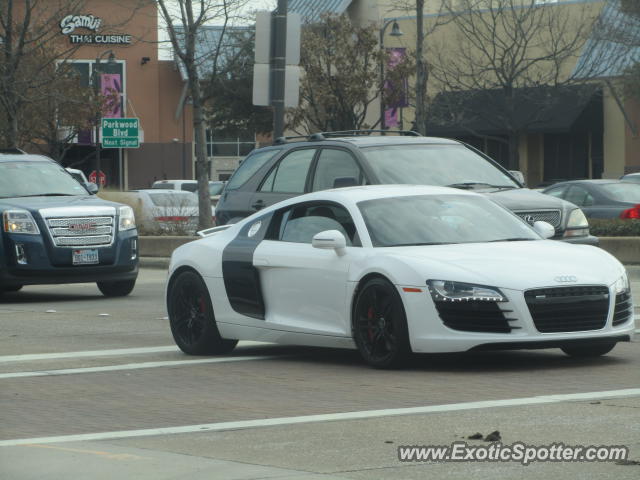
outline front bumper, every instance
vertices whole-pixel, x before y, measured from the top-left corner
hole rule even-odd
[[[636,335],[633,312],[627,321],[614,327],[613,320],[615,305],[615,295],[610,297],[608,314],[605,327],[597,330],[553,333],[542,333],[537,330],[522,291],[500,288],[509,301],[500,304],[500,308],[510,312],[509,317],[517,319],[510,325],[517,327],[508,333],[483,333],[450,329],[444,325],[434,304],[431,300],[427,289],[421,286],[422,293],[408,293],[398,288],[404,302],[409,330],[411,347],[414,352],[429,353],[459,352],[478,349],[553,348],[574,343],[595,343],[603,341],[633,341]]]
[[[7,286],[96,282],[134,280],[138,274],[137,235],[136,229],[118,233],[112,245],[98,248],[99,263],[92,265],[72,265],[72,248],[53,247],[49,240],[40,235],[3,235],[2,244],[2,255],[3,259],[0,265],[0,286]],[[19,244],[26,254],[27,264],[21,264],[17,260],[15,244]]]

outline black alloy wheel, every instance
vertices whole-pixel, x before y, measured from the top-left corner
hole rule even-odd
[[[359,290],[353,311],[352,324],[354,341],[360,353],[367,363],[376,368],[396,368],[404,365],[411,355],[406,316],[401,298],[394,285],[382,278],[376,277],[367,281]]]
[[[595,357],[604,355],[610,352],[615,346],[617,342],[603,342],[599,343],[582,345],[566,345],[560,349],[566,354],[573,357]]]
[[[168,295],[167,304],[171,331],[177,345],[183,352],[193,355],[213,355],[230,353],[235,347],[238,340],[228,340],[221,337],[216,325],[214,314],[208,290],[202,278],[196,273],[192,271],[183,271],[171,283]]]

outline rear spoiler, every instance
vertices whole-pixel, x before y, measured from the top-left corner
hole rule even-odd
[[[197,235],[204,238],[225,230],[234,225],[232,224],[228,224],[226,225],[218,226],[202,230],[197,232]]]

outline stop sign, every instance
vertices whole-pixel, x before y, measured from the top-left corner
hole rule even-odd
[[[100,171],[99,176],[99,185],[101,186],[105,186],[106,184],[106,174],[102,171]],[[88,178],[89,182],[97,184],[96,179],[96,171],[94,170],[89,174]]]

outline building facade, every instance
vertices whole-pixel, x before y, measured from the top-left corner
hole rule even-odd
[[[188,102],[181,102],[184,84],[174,62],[158,59],[158,13],[156,3],[150,1],[88,0],[81,12],[60,12],[59,25],[59,44],[76,47],[69,60],[85,85],[94,85],[105,95],[119,96],[119,102],[104,113],[104,117],[123,117],[139,119],[140,141],[138,148],[100,148],[100,169],[104,173],[107,187],[123,189],[146,188],[155,180],[167,178],[193,178],[192,116]],[[83,170],[88,177],[96,168],[96,149],[95,128],[90,131],[81,131],[73,140],[73,145],[62,160],[63,165]]]

